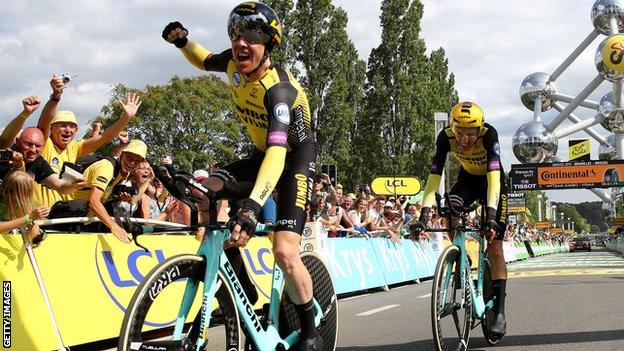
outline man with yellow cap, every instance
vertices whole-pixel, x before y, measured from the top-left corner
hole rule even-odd
[[[76,116],[70,111],[57,111],[57,105],[60,101],[63,91],[67,85],[62,76],[55,75],[50,82],[53,92],[45,106],[38,123],[38,128],[41,129],[46,139],[41,155],[50,165],[56,173],[60,173],[64,162],[75,163],[80,157],[91,153],[112,140],[122,130],[135,115],[141,103],[137,93],[128,93],[125,102],[120,102],[123,112],[121,118],[108,128],[98,137],[78,141],[74,140],[78,127]],[[39,205],[45,205],[52,207],[58,200],[72,200],[73,195],[64,195],[52,189],[39,185],[35,185],[35,202]]]
[[[130,173],[136,169],[145,159],[147,152],[147,146],[142,140],[132,140],[122,152],[118,159],[107,158],[97,161],[86,168],[83,174],[86,180],[86,187],[75,193],[75,200],[87,200],[89,211],[99,218],[111,231],[118,239],[125,243],[130,242],[128,233],[111,218],[104,206],[104,202],[108,199],[116,185],[124,183],[129,180]]]

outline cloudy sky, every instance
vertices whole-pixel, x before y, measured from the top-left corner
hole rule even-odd
[[[21,111],[21,98],[36,94],[45,101],[50,93],[49,81],[53,73],[77,75],[64,95],[60,108],[73,110],[78,115],[82,131],[87,129],[86,122],[96,116],[110,97],[111,86],[119,82],[131,87],[142,89],[147,85],[165,84],[173,75],[194,76],[202,74],[184,60],[176,50],[161,39],[160,34],[165,24],[172,20],[179,20],[189,29],[191,38],[216,51],[229,46],[225,30],[227,14],[240,0],[209,1],[121,0],[22,0],[0,2],[0,78],[0,128]],[[523,107],[518,96],[519,83],[529,74],[538,71],[551,73],[593,29],[590,18],[593,0],[492,1],[424,0],[425,12],[422,24],[422,35],[429,49],[443,47],[446,51],[451,71],[455,74],[460,99],[478,102],[486,110],[486,119],[499,130],[505,169],[518,162],[511,151],[511,138],[518,127],[532,119],[532,112]],[[362,59],[367,59],[371,49],[379,44],[380,33],[379,20],[381,0],[334,0],[334,4],[343,7],[349,15],[348,31]],[[557,81],[561,93],[576,95],[596,74],[592,59],[595,49],[601,39],[597,39]],[[587,190],[548,192],[548,196],[555,201],[577,202],[599,200]],[[568,159],[567,139],[559,142],[559,157]],[[596,101],[609,90],[606,82],[589,99]],[[594,116],[594,111],[581,108],[574,112],[583,119]],[[551,111],[542,116],[546,122],[554,118],[555,112]],[[592,142],[592,158],[597,158],[597,143]],[[36,124],[37,112],[26,124]],[[577,133],[570,138],[584,138],[585,133]],[[608,133],[600,127],[596,127],[603,135]]]

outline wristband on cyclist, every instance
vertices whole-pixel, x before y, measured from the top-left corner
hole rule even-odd
[[[33,223],[33,222],[29,215],[27,214],[23,217],[25,224],[25,225],[29,225]]]

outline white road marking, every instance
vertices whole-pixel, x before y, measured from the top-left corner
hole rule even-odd
[[[432,294],[430,293],[425,295],[423,295],[416,298],[422,299],[420,298],[426,298],[431,297]]]
[[[367,311],[358,314],[355,316],[369,316],[373,314],[387,310],[400,306],[399,304],[391,304]]]
[[[357,299],[365,297],[370,295],[372,295],[368,293],[368,294],[357,295],[355,296],[344,298],[339,299],[342,301],[345,301]]]

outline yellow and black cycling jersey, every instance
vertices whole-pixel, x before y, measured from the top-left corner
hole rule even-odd
[[[460,164],[463,171],[476,176],[487,176],[487,206],[496,209],[500,198],[502,165],[500,161],[500,148],[497,131],[490,125],[485,122],[478,134],[476,141],[466,150],[462,150],[459,146],[454,133],[450,127],[447,127],[438,134],[436,142],[436,147],[431,166],[430,174],[426,184],[423,202],[423,207],[430,207],[435,201],[434,195],[439,187],[441,177],[446,160],[446,156],[450,152]]]
[[[226,72],[229,83],[238,119],[244,123],[256,148],[261,151],[265,151],[268,147],[273,145],[286,146],[289,150],[298,148],[301,144],[313,142],[310,111],[307,96],[299,83],[290,72],[272,66],[267,71],[265,75],[256,81],[247,81],[245,76],[237,71],[232,56],[231,48],[219,54],[212,53],[196,43],[189,41],[185,47],[181,49],[189,61],[201,69],[209,71]],[[197,59],[205,56],[203,61]]]
[[[180,49],[190,63],[202,70],[226,73],[236,110],[237,117],[246,127],[254,145],[263,155],[251,193],[249,198],[262,206],[282,177],[287,162],[293,163],[296,155],[297,164],[306,164],[308,168],[314,169],[315,152],[310,110],[307,96],[298,81],[288,71],[270,66],[259,80],[250,80],[243,74],[237,71],[231,49],[218,53],[213,53],[196,43],[189,41]],[[287,182],[298,182],[295,177]]]

